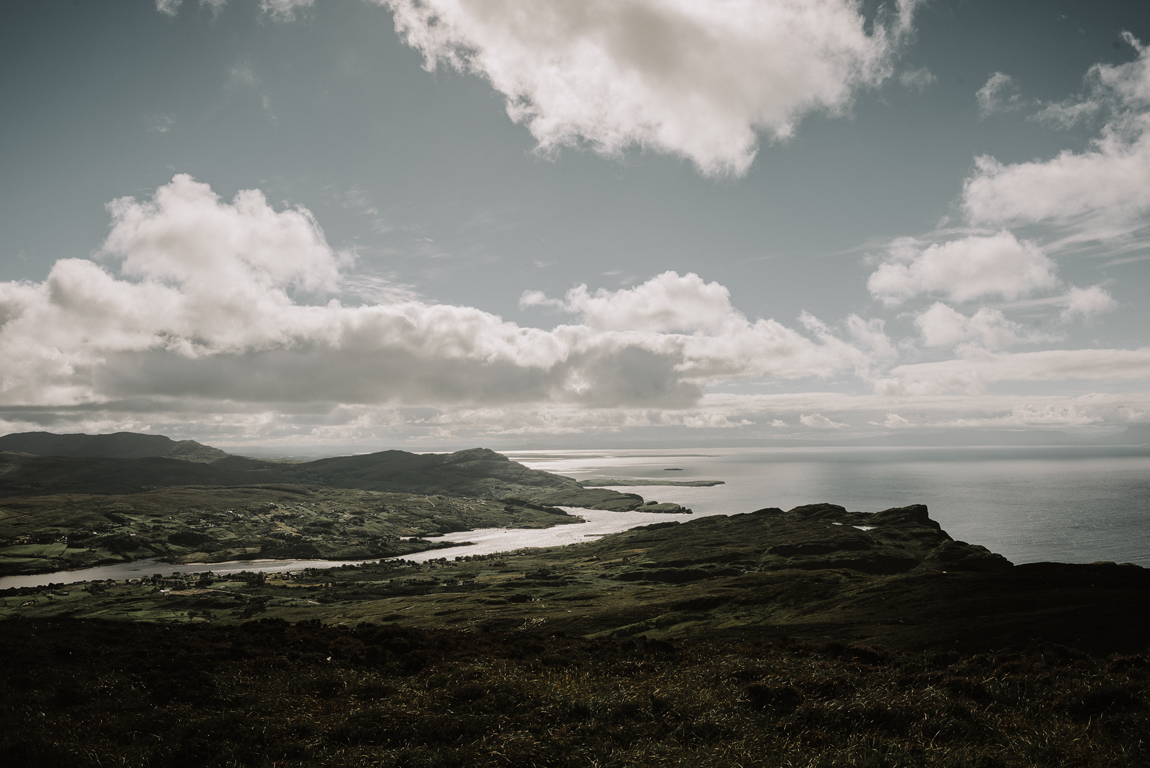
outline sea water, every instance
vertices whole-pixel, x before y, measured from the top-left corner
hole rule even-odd
[[[982,545],[1016,563],[1051,561],[1081,563],[1099,561],[1131,562],[1150,568],[1150,447],[1100,446],[1096,447],[846,448],[838,447],[704,450],[508,451],[508,457],[534,468],[582,480],[597,478],[661,480],[721,480],[725,484],[713,487],[613,486],[618,490],[693,508],[696,514],[734,514],[769,507],[787,509],[803,504],[826,502],[839,504],[852,511],[874,512],[893,507],[925,503],[931,515],[953,538]]]

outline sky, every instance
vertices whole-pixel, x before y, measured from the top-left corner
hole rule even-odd
[[[1066,431],[1087,439],[1150,421],[1150,8],[1143,0],[437,0],[6,0],[0,17],[0,432],[154,432],[216,445],[284,450],[745,445],[965,429]]]

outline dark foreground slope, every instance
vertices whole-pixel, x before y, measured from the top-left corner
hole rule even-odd
[[[980,547],[953,540],[918,506],[862,515],[829,504],[648,526],[583,545],[414,564],[400,561],[284,574],[98,584],[3,594],[0,642],[0,765],[288,766],[751,766],[1144,766],[1150,763],[1149,573],[1137,566],[1040,564],[1014,566]]]
[[[44,768],[126,765],[171,766],[356,766],[585,768],[589,766],[887,766],[1028,768],[1032,766],[1145,766],[1150,759],[1146,653],[1094,656],[1049,643],[1009,652],[908,652],[837,643],[815,644],[786,640],[724,642],[581,639],[528,631],[492,632],[411,629],[397,623],[342,626],[263,620],[232,626],[201,624],[183,627],[60,619],[0,621],[0,764]]]

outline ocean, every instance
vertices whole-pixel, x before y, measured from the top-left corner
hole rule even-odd
[[[1100,561],[1129,562],[1150,568],[1150,446],[1099,446],[1095,447],[845,448],[752,448],[717,450],[510,451],[507,456],[528,466],[581,480],[592,478],[702,480],[722,480],[725,484],[713,487],[625,486],[616,490],[638,493],[646,499],[680,503],[700,514],[744,513],[767,507],[789,508],[824,501],[867,513],[920,502],[953,538],[985,546],[1017,564],[1046,561],[1085,563]]]

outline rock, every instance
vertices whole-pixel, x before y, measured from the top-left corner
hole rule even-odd
[[[958,541],[949,541],[941,544],[932,550],[923,561],[921,567],[939,570],[968,571],[991,571],[1011,568],[1012,564],[1003,556],[992,552],[985,547]]]
[[[929,518],[927,506],[920,504],[916,504],[905,507],[887,509],[874,514],[871,519],[873,525],[878,526],[907,525],[905,524],[927,526],[942,533],[940,524]]]
[[[777,508],[766,508],[742,515],[704,517],[664,529],[635,531],[626,540],[629,546],[643,545],[650,560],[663,568],[641,565],[616,576],[622,580],[686,581],[698,574],[712,577],[718,574],[695,571],[695,566],[720,564],[762,571],[805,570],[848,570],[875,575],[903,574],[913,570],[990,571],[1012,567],[1008,560],[982,547],[953,540],[929,514],[925,505],[912,505],[871,513],[851,512],[835,504],[811,504],[784,511]],[[672,565],[684,572],[668,572],[667,567]]]

